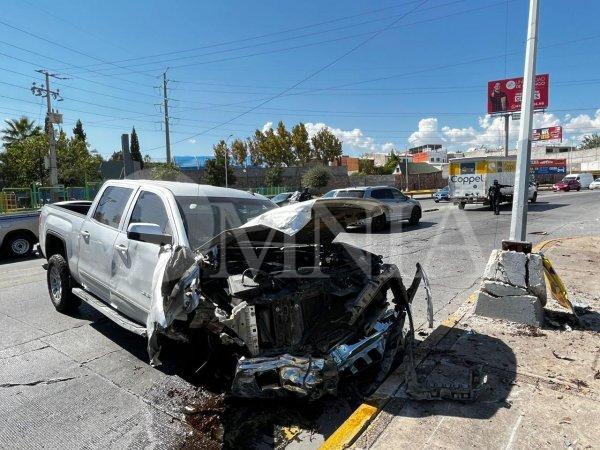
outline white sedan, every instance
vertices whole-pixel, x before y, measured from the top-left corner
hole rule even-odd
[[[595,189],[600,189],[600,177],[598,178],[596,178],[589,186],[589,188],[590,190]]]

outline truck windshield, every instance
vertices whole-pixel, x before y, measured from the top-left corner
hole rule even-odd
[[[187,236],[192,249],[197,249],[210,239],[228,229],[238,227],[255,217],[267,211],[276,207],[273,203],[267,200],[255,198],[209,197],[187,196],[175,196],[180,211]]]

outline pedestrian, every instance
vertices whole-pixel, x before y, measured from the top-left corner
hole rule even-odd
[[[488,193],[489,200],[495,215],[499,215],[500,204],[502,197],[501,188],[511,187],[513,186],[499,184],[498,180],[495,179],[492,186],[490,186]]]

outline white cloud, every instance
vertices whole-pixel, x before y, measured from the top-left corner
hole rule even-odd
[[[192,144],[194,144],[198,141],[195,139],[188,139],[188,142]]]
[[[273,122],[271,121],[269,121],[265,123],[262,129],[262,132],[265,133],[269,130],[273,129]]]
[[[478,118],[478,125],[461,128],[451,127],[447,125],[439,127],[438,119],[433,117],[421,119],[418,124],[418,129],[411,134],[408,139],[411,146],[417,146],[427,144],[441,144],[451,150],[467,150],[477,148],[501,148],[504,144],[504,118],[486,115]],[[593,117],[584,114],[574,117],[567,114],[562,120],[557,115],[550,113],[535,113],[533,127],[538,128],[563,125],[567,143],[577,144],[585,134],[600,130],[600,110],[598,110]],[[520,121],[511,119],[509,126],[509,146],[514,147],[518,138]]]
[[[351,130],[343,130],[339,128],[334,128],[329,126],[324,123],[309,123],[304,123],[310,138],[314,136],[318,131],[325,127],[331,132],[343,143],[344,149],[347,153],[348,150],[355,151],[384,151],[383,147],[389,148],[392,143],[386,143],[382,145],[378,144],[372,137],[365,136],[362,130],[358,128],[355,128]]]
[[[315,123],[307,122],[305,126],[310,139],[324,127],[328,128],[342,143],[344,152],[348,153],[369,152],[387,152],[398,147],[391,142],[386,142],[382,144],[377,143],[374,138],[365,135],[361,129],[357,128],[350,130],[343,130],[339,128],[334,128],[323,123]],[[263,133],[273,128],[273,122],[269,121],[263,125],[262,129]]]

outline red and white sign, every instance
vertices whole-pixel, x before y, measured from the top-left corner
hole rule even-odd
[[[532,159],[531,162],[531,166],[535,168],[542,167],[566,167],[567,161],[566,159]]]
[[[523,85],[523,77],[490,81],[489,80],[487,94],[487,110],[488,114],[497,114],[521,111],[521,104]],[[534,104],[534,109],[544,109],[548,107],[549,101],[548,91],[549,87],[549,74],[536,75],[535,85]]]
[[[532,141],[555,140],[562,140],[562,126],[555,126],[551,127],[536,129],[532,129]]]

